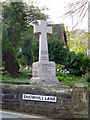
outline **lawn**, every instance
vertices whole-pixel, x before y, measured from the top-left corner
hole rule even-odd
[[[14,78],[8,75],[2,75],[2,82],[0,79],[0,82],[4,83],[13,84],[30,84],[30,80],[27,78],[18,77],[20,78]]]
[[[30,84],[30,80],[32,72],[33,71],[22,69],[21,72],[20,76],[18,77],[20,78],[15,78],[11,77],[11,75],[9,73],[5,72],[4,73],[1,77],[0,75],[0,82],[10,84]],[[58,74],[57,72],[56,76],[61,83],[71,86],[71,87],[75,85],[76,84],[83,83],[89,86],[90,88],[90,82],[88,82],[86,81],[84,76],[80,77],[82,76],[77,76],[64,73],[60,73]]]
[[[6,71],[2,74],[2,81],[0,78],[0,82],[5,83],[6,83],[10,84],[8,83],[13,84],[30,84],[30,79],[31,71],[22,69],[20,72],[20,76],[17,78],[10,77],[12,76]]]
[[[73,86],[76,84],[82,83],[88,85],[89,88],[90,86],[90,82],[88,82],[86,81],[84,75],[83,77],[79,76],[71,75],[66,74],[62,74],[58,76],[57,75],[58,80],[62,83],[63,83],[72,87]]]

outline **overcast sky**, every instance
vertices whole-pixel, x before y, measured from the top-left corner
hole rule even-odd
[[[63,17],[61,17],[67,10],[69,8],[64,8],[70,3],[76,1],[76,0],[23,0],[29,4],[32,2],[30,1],[33,1],[33,4],[40,7],[46,6],[48,9],[49,10],[45,12],[50,16],[51,21],[56,24],[59,24],[64,23],[66,27],[67,25],[69,28],[70,31],[72,28],[72,18],[70,17],[63,19]],[[82,23],[78,24],[80,25],[76,27],[78,28],[85,29],[87,30],[88,28],[88,19],[89,18],[85,17]],[[73,20],[73,26],[74,26],[77,20],[77,19],[74,15]],[[15,2],[16,1],[21,1],[19,0],[10,0]]]
[[[59,24],[64,23],[66,27],[67,26],[68,26],[70,31],[72,28],[72,18],[70,17],[63,19],[63,17],[60,17],[67,11],[68,7],[66,8],[64,7],[68,6],[69,3],[76,1],[77,0],[32,0],[34,5],[41,7],[46,6],[48,9],[49,10],[45,12],[50,16],[51,21],[56,24]],[[77,28],[86,29],[87,31],[88,25],[88,19],[89,18],[85,17],[82,23],[80,23],[77,27]],[[74,26],[77,20],[77,19],[75,16],[73,19],[73,26]],[[27,1],[29,4],[31,0],[24,0]]]

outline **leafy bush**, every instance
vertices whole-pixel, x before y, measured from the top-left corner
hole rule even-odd
[[[85,76],[85,80],[88,82],[90,82],[90,73],[86,73]]]
[[[48,43],[49,55],[50,61],[53,61],[57,64],[62,64],[63,65],[65,61],[68,51],[68,49],[64,47],[64,42],[63,42],[59,40],[50,40]]]
[[[62,70],[66,67],[64,65],[56,64],[56,73],[58,74],[62,72]]]
[[[80,75],[81,76],[87,72],[88,69],[89,71],[90,67],[90,60],[87,55],[80,53],[76,55],[75,53],[71,52],[67,55],[67,56],[65,64],[65,68],[70,72],[70,74],[76,75]]]
[[[32,38],[29,38],[24,41],[22,47],[23,45],[23,48],[21,52],[21,53],[18,54],[18,57],[20,60],[21,65],[32,65],[32,63],[38,61],[39,55],[39,42],[34,40],[32,37],[33,41],[33,42],[32,44],[30,39]]]
[[[32,75],[32,70],[27,70],[23,68],[19,71],[21,72],[21,77],[24,78],[28,78],[28,75]]]
[[[65,81],[64,80],[64,77],[62,76],[57,76],[58,80],[61,82]]]
[[[58,80],[63,83],[70,84],[72,81],[72,77],[66,76],[57,76]]]
[[[48,47],[49,57],[50,61],[55,61],[55,63],[60,64],[62,64],[63,65],[65,61],[66,57],[68,53],[68,49],[66,48],[65,48],[64,44],[65,43],[59,40],[49,40],[48,43]],[[34,62],[38,61],[39,55],[39,41],[34,41],[31,47],[30,43],[31,45],[30,40],[26,40],[23,45],[23,47],[24,47],[22,51],[22,55],[26,58],[25,61],[22,60],[21,64],[27,63],[27,65],[30,65]]]

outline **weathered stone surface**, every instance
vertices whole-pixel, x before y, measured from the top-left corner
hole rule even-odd
[[[55,63],[50,61],[49,62],[48,52],[47,37],[47,33],[51,33],[50,34],[52,33],[52,28],[48,26],[47,25],[47,21],[43,20],[41,20],[39,25],[34,25],[34,33],[40,32],[38,33],[40,33],[39,38],[39,62],[37,62],[33,63],[33,67],[32,72],[33,70],[32,76],[33,76],[30,80],[30,85],[37,85],[48,86],[48,85],[50,86],[59,85],[59,82],[57,78],[56,77],[56,70]]]
[[[54,85],[59,86],[59,83],[57,78],[55,77],[32,77],[30,80],[30,84],[32,85],[45,86],[56,86]]]
[[[33,77],[56,77],[56,73],[55,64],[54,62],[37,62],[33,63],[32,73]]]
[[[40,85],[44,86],[53,85],[51,86],[55,85],[59,85],[59,82],[57,78],[56,77],[56,71],[55,67],[56,69],[55,64],[54,62],[50,62],[46,61],[47,62],[35,62],[33,65],[32,74],[33,76],[30,80],[30,84],[33,85]]]
[[[88,89],[85,87],[79,88],[75,87],[71,89],[70,87],[63,85],[61,85],[57,87],[44,86],[44,87],[28,85],[2,85],[2,108],[5,109],[13,110],[13,111],[29,113],[31,116],[31,114],[42,115],[53,119],[68,118],[88,118],[88,113],[89,115],[88,108]],[[48,96],[56,96],[57,98],[57,102],[55,103],[46,102],[34,101],[23,100],[22,97],[23,94],[43,95]]]
[[[47,38],[47,33],[52,34],[52,27],[47,26],[47,21],[43,20],[40,20],[39,23],[39,25],[34,25],[34,33],[40,33],[39,38],[39,61],[41,62],[42,61],[46,61],[44,62],[49,61],[48,55],[48,51]]]

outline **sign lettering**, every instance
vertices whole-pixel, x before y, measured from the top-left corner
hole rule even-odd
[[[57,102],[57,97],[55,96],[51,96],[37,95],[27,94],[23,94],[22,97],[23,100],[27,100],[36,101],[49,102]]]

